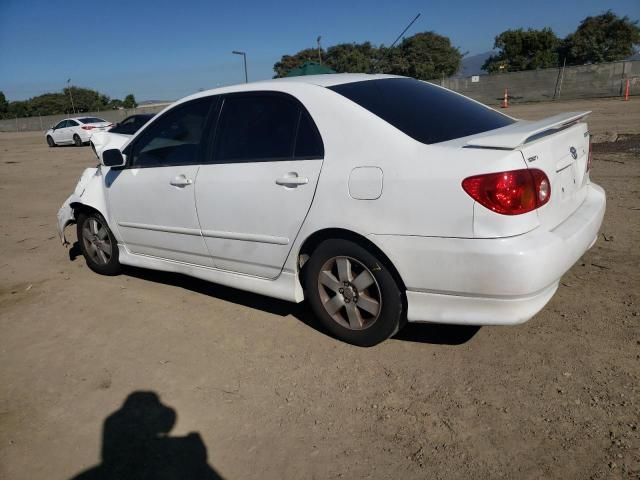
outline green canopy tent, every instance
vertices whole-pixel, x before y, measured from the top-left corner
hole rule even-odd
[[[286,76],[289,77],[309,75],[327,74],[336,73],[334,70],[324,65],[322,65],[316,62],[308,61],[301,66],[291,70]]]

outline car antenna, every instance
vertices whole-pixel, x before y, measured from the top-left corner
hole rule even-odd
[[[417,20],[421,15],[421,13],[418,13],[413,19],[398,36],[394,41],[388,48],[387,51],[387,55],[391,54],[393,48],[396,44],[409,29]],[[377,73],[384,73],[381,71]]]

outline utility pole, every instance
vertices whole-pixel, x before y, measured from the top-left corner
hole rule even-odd
[[[234,51],[236,50],[232,51],[232,54],[241,55],[243,56],[244,63],[245,83],[248,83],[247,63],[246,58],[246,52],[240,51]]]
[[[318,54],[319,64],[322,64],[321,49],[321,36],[318,36],[317,39],[317,48]]]
[[[75,115],[75,108],[71,89],[70,84],[71,79],[69,78],[67,81],[67,87],[69,91],[70,98],[72,106],[72,110]]]

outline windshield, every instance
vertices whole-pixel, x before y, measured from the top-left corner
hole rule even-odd
[[[468,98],[429,83],[409,78],[390,78],[386,79],[370,80],[336,85],[329,88],[365,108],[419,142],[430,144],[442,142],[499,128],[514,123],[513,119]]]
[[[86,118],[81,118],[77,119],[82,123],[84,124],[95,123],[106,123],[106,121],[102,119],[95,117],[84,117]]]

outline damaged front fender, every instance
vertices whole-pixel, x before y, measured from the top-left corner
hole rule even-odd
[[[103,187],[101,166],[98,167],[85,169],[80,178],[75,188],[74,193],[67,198],[57,213],[57,227],[59,236],[62,243],[66,246],[70,243],[66,238],[65,233],[65,228],[70,225],[76,222],[74,207],[79,204],[88,206],[100,212],[106,219],[105,210],[105,199]]]
[[[70,244],[65,235],[65,228],[69,225],[75,223],[75,217],[73,209],[71,206],[71,203],[76,203],[80,198],[73,194],[67,198],[60,209],[57,214],[57,224],[58,234],[63,245],[66,246]]]

